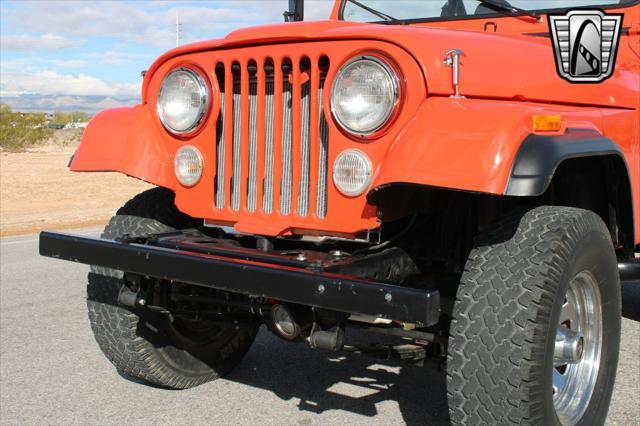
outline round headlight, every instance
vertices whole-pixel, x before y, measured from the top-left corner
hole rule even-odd
[[[338,123],[348,132],[359,135],[370,135],[384,126],[391,116],[395,109],[398,97],[398,80],[392,69],[380,59],[374,57],[362,56],[347,62],[337,73],[332,84],[331,99],[331,109]]]
[[[336,186],[341,193],[345,195],[354,197],[362,194],[368,187],[371,181],[372,173],[372,166],[371,162],[366,154],[359,150],[353,149],[349,149],[342,152],[335,161],[333,169],[333,179]]]
[[[203,169],[203,158],[199,150],[192,146],[182,146],[177,152],[174,161],[174,169],[176,177],[181,184],[188,187],[195,185],[200,180]]]
[[[197,72],[191,69],[182,67],[174,70],[167,75],[161,85],[157,102],[157,109],[159,117],[166,129],[175,134],[186,135],[194,132],[202,121],[208,111],[210,99],[209,90],[202,76]]]

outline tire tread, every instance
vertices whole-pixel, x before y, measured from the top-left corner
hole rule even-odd
[[[547,330],[553,305],[564,268],[580,238],[586,231],[595,229],[609,235],[603,221],[593,212],[574,208],[541,206],[525,212],[516,212],[505,217],[478,238],[466,264],[456,298],[451,326],[447,362],[447,390],[451,422],[456,425],[485,424],[544,424],[542,397],[539,393]]]
[[[154,343],[147,338],[144,328],[150,326],[137,310],[119,306],[117,302],[118,294],[122,285],[123,272],[116,270],[92,266],[88,277],[87,294],[87,305],[90,324],[99,347],[112,364],[123,374],[157,386],[179,389],[190,388],[218,378],[229,371],[239,362],[249,349],[256,335],[257,329],[241,330],[221,349],[227,356],[206,364],[211,367],[207,374],[197,374],[183,370],[160,355]],[[103,238],[113,239],[127,234],[132,237],[141,237],[156,233],[167,232],[187,226],[195,221],[177,210],[174,205],[173,192],[162,188],[154,188],[138,195],[124,205],[110,221],[102,234]]]

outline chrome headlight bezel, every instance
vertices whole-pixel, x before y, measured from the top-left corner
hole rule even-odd
[[[363,138],[372,138],[376,136],[392,122],[393,117],[397,114],[401,92],[400,81],[397,73],[391,65],[381,57],[373,55],[357,55],[348,60],[343,64],[335,75],[333,79],[330,96],[330,104],[332,115],[337,123],[343,130],[352,135]],[[362,61],[370,62],[379,67],[384,71],[390,80],[392,91],[392,102],[390,107],[375,126],[365,129],[356,129],[348,125],[338,112],[336,106],[336,97],[335,93],[337,84],[342,76],[353,66]]]
[[[206,119],[207,115],[211,108],[211,99],[210,89],[203,74],[195,68],[187,66],[180,66],[167,73],[160,84],[157,96],[156,107],[156,111],[159,119],[165,129],[174,135],[182,137],[187,137],[192,136],[199,132]],[[191,125],[184,129],[175,129],[170,126],[163,112],[165,108],[161,104],[161,97],[165,82],[172,75],[177,72],[181,72],[185,73],[195,81],[198,88],[198,94],[200,101],[200,106],[196,118]]]

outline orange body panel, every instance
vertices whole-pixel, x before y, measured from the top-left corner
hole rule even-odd
[[[561,115],[563,130],[570,127],[594,129],[618,144],[628,165],[633,192],[636,240],[640,244],[640,42],[637,30],[640,26],[640,5],[616,9],[615,13],[625,13],[615,72],[611,79],[599,84],[570,84],[557,75],[546,21],[538,24],[526,18],[505,17],[434,22],[405,26],[394,26],[332,21],[263,26],[235,31],[222,40],[202,42],[174,49],[158,59],[148,71],[143,84],[142,106],[102,112],[90,122],[71,167],[75,171],[117,171],[175,190],[177,208],[191,215],[234,226],[241,232],[269,235],[284,235],[293,233],[351,235],[378,226],[374,207],[367,204],[366,194],[353,198],[343,196],[334,188],[329,172],[327,217],[317,217],[312,205],[307,216],[300,215],[295,202],[289,215],[262,212],[263,185],[258,185],[258,211],[217,209],[214,202],[216,122],[220,108],[214,108],[201,132],[189,139],[176,138],[167,133],[156,116],[156,95],[163,77],[177,65],[197,65],[208,77],[215,98],[219,90],[214,73],[215,64],[222,61],[230,77],[230,65],[237,60],[244,69],[249,62],[270,58],[277,64],[288,58],[295,64],[303,58],[311,59],[311,87],[319,87],[317,62],[324,54],[330,61],[321,102],[329,130],[329,167],[343,149],[355,147],[367,152],[375,168],[371,189],[390,183],[403,182],[503,195],[514,157],[524,138],[532,132],[533,114]],[[373,52],[384,56],[399,69],[402,93],[400,112],[382,136],[364,143],[344,134],[331,117],[329,99],[331,81],[342,64],[356,54]],[[184,144],[197,146],[204,155],[205,169],[201,182],[191,188],[181,187],[173,173],[173,155]],[[452,99],[451,69],[443,64],[444,53],[451,49],[463,49],[460,90],[465,99]],[[317,150],[319,110],[316,91],[311,89],[311,147]],[[258,83],[257,140],[264,140],[264,94]],[[300,135],[300,96],[294,96],[292,111],[294,117],[293,146],[297,148]],[[307,76],[294,68],[291,78],[294,95],[299,95],[300,84]],[[300,151],[292,149],[293,180],[300,179]],[[282,131],[280,111],[274,113],[274,138],[278,141]],[[247,149],[249,127],[243,126],[240,137],[243,150]],[[310,181],[315,183],[319,172],[317,164],[309,164]],[[483,26],[488,20],[497,23],[497,32],[486,33]],[[248,80],[243,74],[240,92],[246,95]],[[243,157],[242,182],[247,177],[247,157]],[[275,103],[281,102],[281,92],[276,78]],[[275,167],[275,185],[283,178],[279,167]],[[246,100],[240,113],[246,123],[248,113]],[[277,142],[274,154],[277,160],[283,155]],[[257,174],[264,177],[264,165],[258,162]],[[258,143],[258,158],[264,158],[264,147]],[[316,186],[311,184],[310,200],[315,200]],[[232,169],[231,158],[227,156],[226,170]],[[261,70],[256,77],[260,83],[265,77]],[[233,105],[227,96],[226,112]],[[274,204],[278,202],[278,191],[274,191]],[[293,200],[299,188],[293,185]]]
[[[446,97],[432,97],[424,101],[411,124],[407,126],[390,149],[374,182],[373,187],[395,182],[406,182],[478,192],[500,194],[504,192],[513,161],[520,145],[513,141],[521,141],[532,132],[532,115],[541,113],[562,115],[563,119],[562,129],[558,132],[545,132],[544,135],[563,134],[567,128],[590,128],[602,133],[602,117],[598,109],[547,105],[543,104],[475,99],[457,99]],[[412,140],[411,144],[402,143],[405,140]],[[398,162],[402,164],[401,168],[397,167]]]

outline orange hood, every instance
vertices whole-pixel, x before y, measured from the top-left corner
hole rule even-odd
[[[640,84],[638,72],[619,58],[613,77],[603,83],[585,85],[568,83],[557,75],[550,38],[546,36],[548,26],[544,23],[538,24],[539,31],[534,35],[490,33],[419,26],[370,24],[332,20],[326,21],[291,23],[251,27],[235,31],[221,39],[189,44],[169,51],[157,59],[150,68],[145,79],[142,96],[145,101],[149,80],[160,65],[170,58],[197,52],[218,50],[244,46],[296,42],[342,40],[378,40],[392,43],[408,51],[420,66],[425,77],[429,95],[449,95],[453,92],[450,68],[443,64],[445,52],[452,49],[460,49],[464,52],[461,62],[461,94],[467,97],[520,100],[566,104],[634,108],[638,104],[633,92]]]

